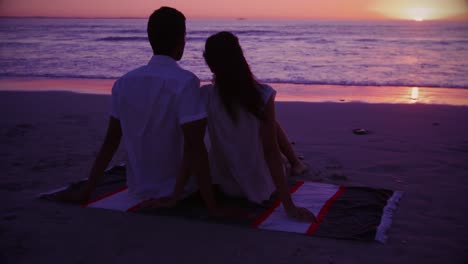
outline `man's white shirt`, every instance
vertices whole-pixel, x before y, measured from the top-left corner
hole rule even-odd
[[[181,167],[183,152],[183,135],[181,127],[182,124],[206,118],[207,114],[199,92],[200,81],[194,74],[181,68],[173,58],[161,55],[154,55],[147,65],[134,70],[124,75],[115,82],[112,91],[112,116],[120,120],[122,131],[122,141],[126,149],[128,157],[127,172],[127,184],[131,193],[142,198],[157,198],[171,194]],[[189,192],[196,188],[192,177],[192,178],[185,190]]]

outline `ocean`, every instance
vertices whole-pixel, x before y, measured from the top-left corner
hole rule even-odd
[[[253,72],[260,81],[274,83],[350,85],[359,86],[405,86],[430,87],[468,88],[468,22],[358,21],[255,20],[246,19],[188,20],[187,22],[187,43],[181,66],[193,72],[203,81],[210,81],[212,76],[202,57],[205,41],[208,36],[219,31],[231,31],[237,35]],[[129,71],[148,62],[152,53],[146,34],[146,19],[62,19],[30,18],[0,18],[0,78],[40,78],[115,79]]]

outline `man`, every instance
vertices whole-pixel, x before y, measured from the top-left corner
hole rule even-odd
[[[190,175],[195,176],[201,193],[210,212],[216,214],[216,206],[213,196],[206,149],[203,141],[206,124],[206,113],[200,97],[199,80],[194,74],[179,67],[176,61],[180,60],[184,52],[186,27],[184,15],[175,9],[167,7],[161,7],[150,16],[147,28],[148,37],[154,54],[148,64],[124,75],[116,81],[112,90],[112,110],[105,139],[91,170],[87,184],[73,199],[83,200],[88,198],[114,155],[122,139],[128,155],[127,174],[127,184],[131,193],[142,199],[153,199],[146,206],[169,206],[175,204],[185,193],[194,191],[196,186],[190,181]]]

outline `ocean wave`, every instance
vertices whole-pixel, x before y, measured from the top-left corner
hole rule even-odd
[[[447,83],[428,83],[422,82],[418,83],[404,82],[390,82],[362,81],[340,81],[306,80],[281,79],[273,78],[260,79],[259,81],[266,83],[309,85],[326,85],[349,86],[370,86],[393,87],[416,87],[439,88],[453,88],[468,89],[468,84],[462,85]],[[63,79],[116,79],[121,76],[90,75],[70,74],[29,74],[7,73],[0,73],[0,78],[40,78]],[[202,79],[203,82],[211,82],[211,79]]]
[[[275,79],[260,79],[259,81],[267,83],[289,84],[312,85],[326,85],[349,86],[374,86],[397,87],[417,87],[440,88],[457,88],[468,89],[468,84],[462,85],[447,83],[428,83],[420,82],[422,83],[400,82],[390,82],[362,81],[333,81],[297,80]],[[208,79],[203,81],[209,81]]]
[[[235,30],[230,32],[234,33],[232,34],[239,35],[249,35],[247,36],[253,35],[255,36],[260,35],[275,34],[275,36],[278,32],[277,31],[265,30]]]
[[[98,41],[107,41],[111,42],[128,41],[148,41],[148,38],[146,37],[105,37],[103,38],[99,38],[95,40]]]
[[[95,41],[114,42],[134,42],[132,41],[138,42],[142,41],[147,42],[149,38],[145,37],[139,37],[135,36],[129,37],[118,37],[114,36],[112,37],[107,37],[95,39]],[[186,41],[204,41],[207,39],[204,37],[186,37]]]
[[[309,41],[309,43],[322,44],[330,44],[335,43],[335,41],[324,39],[311,39],[313,40]]]
[[[460,40],[446,41],[453,44],[468,44],[468,39],[466,40]]]
[[[377,42],[381,41],[379,39],[367,38],[363,38],[361,39],[357,39],[354,41],[361,42]]]
[[[62,79],[112,79],[116,79],[120,77],[121,76],[114,76],[96,75],[64,74],[53,74],[49,73],[39,74],[31,74],[11,73],[0,73],[0,78],[5,78],[3,79],[10,78],[37,78],[42,79],[40,78]]]
[[[207,38],[205,37],[186,37],[186,42],[199,41],[205,42]]]
[[[276,34],[280,33],[278,31],[266,30],[231,30],[233,31],[228,31],[236,35],[245,35],[249,36],[253,35],[258,36],[256,35]],[[189,34],[208,35],[212,35],[216,33],[223,31],[221,30],[188,30],[187,33]]]
[[[31,42],[15,42],[11,41],[13,42],[0,42],[0,47],[6,48],[7,47],[26,47],[37,46],[37,43]]]
[[[431,45],[429,46],[437,45],[444,46],[460,44],[468,44],[468,39],[466,40],[460,39],[462,40],[434,40],[430,39],[430,40],[423,39],[421,40],[390,40],[386,42],[393,43],[394,43],[402,45],[416,45],[420,46],[425,45]]]
[[[121,33],[126,33],[143,34],[147,34],[147,31],[146,30],[136,29],[124,29],[120,30],[117,30],[112,32]]]
[[[297,37],[293,36],[283,35],[282,36],[274,38],[269,38],[269,41],[273,40],[286,41],[301,41],[312,44],[332,44],[336,43],[335,41],[321,38],[318,39],[316,38],[304,36]]]

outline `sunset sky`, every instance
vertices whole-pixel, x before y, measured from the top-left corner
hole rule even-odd
[[[36,16],[59,17],[147,17],[151,11],[163,5],[174,7],[182,11],[189,18],[281,18],[314,19],[363,19],[367,20],[380,19],[407,19],[411,20],[458,19],[468,20],[468,0],[326,0],[200,0],[193,1],[181,0],[39,0],[0,0],[0,16]]]

